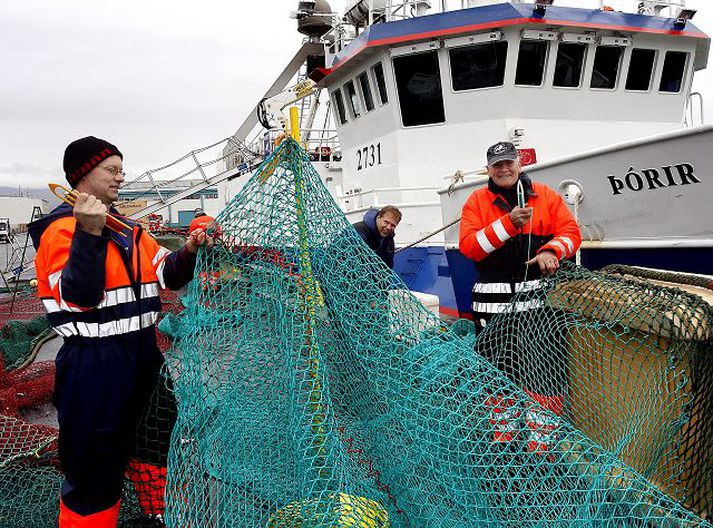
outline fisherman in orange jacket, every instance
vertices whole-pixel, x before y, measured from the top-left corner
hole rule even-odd
[[[159,288],[180,289],[193,278],[198,247],[211,242],[202,228],[190,234],[184,247],[173,253],[162,247],[137,223],[121,219],[130,226],[120,234],[106,228],[107,214],[117,214],[112,207],[124,178],[123,156],[116,146],[104,140],[90,136],[73,141],[64,152],[64,169],[68,182],[78,193],[75,206],[61,205],[44,218],[30,225],[30,234],[37,250],[36,265],[38,288],[51,328],[65,340],[56,358],[55,402],[59,424],[59,456],[65,479],[61,487],[59,528],[116,528],[125,471],[136,444],[136,433],[139,417],[156,386],[164,360],[156,344],[155,325],[161,310]],[[146,466],[150,473],[165,478],[165,469]],[[139,497],[140,505],[151,504],[145,498]],[[163,501],[163,489],[156,500]]]
[[[533,182],[521,171],[517,150],[511,142],[498,142],[487,150],[488,185],[474,192],[467,200],[462,211],[459,241],[461,253],[475,261],[479,276],[472,293],[474,322],[481,332],[495,314],[506,312],[522,318],[533,317],[534,311],[544,309],[538,299],[511,305],[510,301],[517,292],[538,289],[541,277],[556,273],[562,260],[574,256],[581,243],[579,227],[559,194],[545,184]],[[525,409],[526,447],[531,451],[543,453],[551,449],[558,423],[551,415],[561,416],[563,412],[563,397],[566,386],[564,343],[562,336],[551,335],[540,343],[530,343],[527,354],[522,346],[499,344],[497,351],[488,345],[478,346],[481,352],[516,383],[523,387],[537,404]],[[487,403],[491,413],[490,420],[494,427],[494,441],[512,442],[518,435],[522,416],[520,410],[514,407],[514,400],[503,394],[493,394]],[[519,339],[536,339],[536,336],[513,336],[513,344]],[[532,350],[538,350],[539,357],[532,357]],[[542,407],[550,412],[541,412]]]

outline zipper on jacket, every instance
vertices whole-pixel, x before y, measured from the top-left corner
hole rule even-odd
[[[133,252],[136,256],[137,267],[137,274],[134,273],[134,268],[132,264],[132,255],[129,255],[129,250],[128,246],[120,246],[120,253],[131,284],[132,290],[134,291],[139,320],[139,329],[143,330],[142,320],[141,297],[141,262],[140,241],[143,230],[140,224],[136,230],[135,237],[132,229]]]

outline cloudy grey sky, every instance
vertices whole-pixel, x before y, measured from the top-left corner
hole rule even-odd
[[[125,166],[131,176],[167,163],[195,149],[231,135],[299,47],[301,38],[289,13],[296,8],[297,0],[202,0],[125,0],[111,3],[91,0],[12,2],[8,0],[0,4],[0,185],[44,186],[48,181],[62,181],[61,158],[65,146],[75,138],[90,134],[115,141],[126,155]],[[713,3],[709,0],[688,0],[687,5],[700,10],[693,22],[706,33],[713,34]],[[713,114],[713,66],[697,78],[693,88],[705,93],[709,123]],[[558,0],[557,4],[591,6],[596,0]],[[611,6],[631,8],[632,2],[611,1]],[[341,11],[346,0],[331,0],[332,7]]]

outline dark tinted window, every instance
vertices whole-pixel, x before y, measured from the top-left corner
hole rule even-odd
[[[633,49],[632,51],[625,89],[629,90],[648,91],[652,75],[656,52],[650,49]]]
[[[373,68],[374,75],[376,82],[380,100],[382,105],[388,103],[388,95],[387,93],[383,67],[381,63],[377,63]]]
[[[591,88],[608,89],[614,89],[616,86],[617,77],[620,65],[623,48],[616,46],[598,46],[595,54],[594,67],[590,86]]]
[[[515,83],[518,85],[523,85],[538,86],[542,85],[547,54],[548,42],[536,40],[524,40],[520,42]]]
[[[678,92],[681,90],[683,78],[685,70],[687,54],[685,52],[669,51],[666,53],[659,90],[665,92]]]
[[[334,93],[334,99],[336,107],[336,111],[338,119],[341,124],[345,124],[347,121],[345,107],[343,98],[340,90],[338,88]]]
[[[455,48],[449,50],[451,73],[454,91],[473,89],[503,85],[507,50],[507,41],[500,41]]]
[[[445,122],[445,116],[439,67],[437,54],[434,50],[429,52],[393,58],[396,83],[404,126],[413,126]]]
[[[559,43],[558,48],[557,57],[553,82],[553,86],[564,87],[580,87],[585,55],[587,47],[585,44],[571,43]]]
[[[364,99],[365,107],[367,112],[368,112],[374,109],[374,103],[370,85],[366,71],[358,76],[358,80]]]
[[[356,91],[355,87],[352,81],[348,81],[345,85],[346,95],[352,117],[356,118],[360,117],[361,113],[361,107]]]

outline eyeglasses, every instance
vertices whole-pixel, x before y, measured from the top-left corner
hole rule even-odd
[[[99,165],[99,167],[104,169],[108,171],[114,177],[120,174],[123,176],[127,176],[124,170],[116,167],[114,166],[109,166]]]

